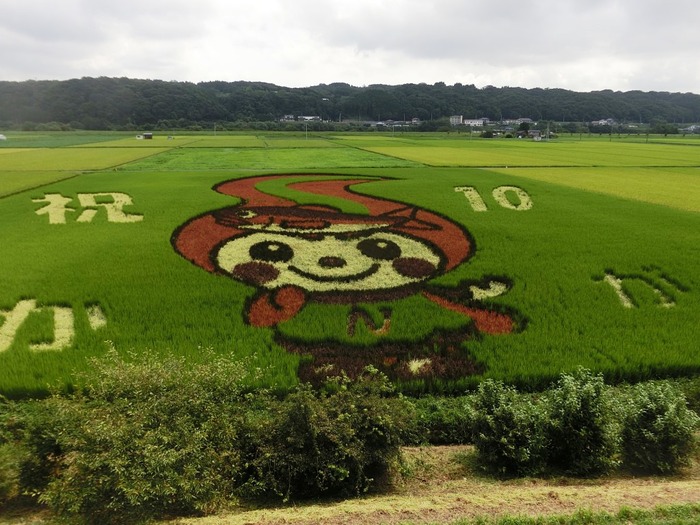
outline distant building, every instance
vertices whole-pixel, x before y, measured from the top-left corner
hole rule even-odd
[[[538,141],[542,139],[542,132],[539,130],[532,129],[527,131],[521,130],[517,131],[517,137],[522,139],[523,138],[530,138]]]
[[[466,126],[477,127],[483,127],[486,123],[490,122],[488,118],[479,118],[477,119],[464,119],[462,123]]]
[[[523,123],[532,124],[533,124],[533,120],[530,118],[520,118],[516,119],[506,119],[501,121],[502,124],[509,125],[516,125],[518,126]]]
[[[449,117],[450,119],[450,124],[453,126],[463,125],[473,127],[482,127],[489,122],[489,119],[485,117],[474,119],[464,119],[462,115],[454,115]]]

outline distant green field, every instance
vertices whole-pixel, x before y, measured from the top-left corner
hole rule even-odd
[[[42,148],[18,150],[1,156],[1,171],[27,171],[44,170],[67,171],[88,171],[112,168],[141,158],[163,152],[166,148],[100,148],[70,147],[72,148],[46,149]]]
[[[121,134],[106,132],[77,132],[73,133],[57,132],[44,133],[24,132],[9,132],[4,134],[8,137],[6,141],[0,141],[0,152],[7,148],[54,148],[78,145],[90,145],[113,140],[119,140],[125,136]],[[135,135],[129,134],[130,138]]]
[[[369,141],[360,142],[353,140],[348,142],[358,147],[383,154],[403,158],[433,166],[497,167],[510,166],[528,167],[573,166],[603,167],[608,166],[645,166],[649,167],[670,166],[700,166],[700,144],[693,146],[659,143],[648,144],[632,142],[568,141],[557,142],[551,141],[532,142],[513,139],[509,140],[456,139],[437,142],[397,139],[395,143],[390,143],[385,140],[375,146]]]
[[[204,347],[246,358],[263,371],[260,383],[277,389],[370,363],[386,372],[405,392],[462,391],[487,376],[538,389],[562,372],[583,365],[618,381],[700,373],[697,332],[700,315],[700,148],[694,145],[593,140],[542,143],[444,136],[291,134],[156,136],[153,141],[138,141],[132,136],[81,136],[36,137],[36,145],[0,151],[0,393],[12,396],[42,393],[51,385],[65,385],[112,345],[123,354],[147,350],[199,360]]]
[[[76,173],[60,171],[2,171],[0,174],[0,198],[4,196],[42,186],[54,182],[71,178],[78,175]]]
[[[131,171],[163,170],[168,171],[197,170],[224,170],[237,169],[260,170],[272,169],[286,171],[300,168],[309,169],[322,169],[354,167],[414,167],[416,163],[409,160],[398,159],[373,152],[350,148],[318,148],[314,147],[304,148],[297,147],[261,148],[246,147],[230,148],[197,147],[194,143],[191,147],[174,149],[160,155],[124,166],[120,169]]]
[[[700,212],[700,168],[660,167],[656,168],[642,167],[602,167],[598,168],[529,168],[495,169],[494,172],[506,174],[616,196],[627,199],[643,201],[691,211]]]

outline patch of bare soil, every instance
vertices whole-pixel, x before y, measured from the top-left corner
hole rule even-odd
[[[593,479],[563,478],[532,478],[503,481],[479,475],[471,465],[472,447],[458,447],[405,448],[407,473],[402,482],[387,493],[372,495],[357,499],[270,508],[240,508],[215,516],[196,519],[176,520],[177,525],[308,525],[317,524],[340,525],[380,525],[448,523],[465,518],[511,516],[571,515],[580,509],[602,512],[616,513],[622,508],[649,509],[668,505],[700,503],[700,461],[696,460],[692,466],[679,475],[668,477],[639,477],[623,474]]]

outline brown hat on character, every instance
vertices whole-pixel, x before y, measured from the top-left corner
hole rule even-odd
[[[349,186],[386,179],[331,179],[310,175],[314,180],[299,181],[299,175],[271,175],[228,181],[213,187],[217,192],[243,199],[240,204],[203,214],[187,222],[174,232],[171,242],[178,253],[195,264],[210,272],[220,272],[214,260],[218,247],[229,240],[256,231],[271,231],[310,237],[317,235],[349,235],[370,230],[390,232],[424,241],[434,248],[444,262],[443,271],[449,271],[471,256],[473,243],[464,229],[450,220],[420,208],[389,200],[355,193]],[[289,179],[285,187],[294,191],[345,199],[364,206],[368,215],[345,213],[326,205],[301,205],[289,199],[265,193],[256,187],[263,183]]]

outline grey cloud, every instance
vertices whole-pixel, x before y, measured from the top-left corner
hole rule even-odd
[[[82,41],[89,39],[101,39],[100,28],[91,18],[87,16],[81,2],[77,0],[68,0],[61,3],[59,8],[49,8],[47,2],[36,0],[25,0],[21,2],[7,2],[0,4],[0,37],[6,49],[14,49],[18,46],[31,42],[48,42],[52,43]]]
[[[302,21],[309,31],[315,31],[324,42],[331,46],[355,48],[360,51],[388,50],[423,59],[465,59],[476,62],[512,65],[527,60],[537,64],[558,60],[566,61],[599,54],[603,57],[612,52],[620,56],[634,56],[644,53],[673,53],[673,42],[697,40],[696,31],[692,26],[700,17],[700,2],[667,0],[611,1],[542,1],[440,0],[431,2],[408,0],[397,10],[395,2],[355,2],[363,5],[363,9],[349,8],[346,2],[322,2],[314,0],[303,2],[306,15]]]
[[[341,81],[355,84],[439,81],[531,87],[565,87],[569,89],[662,89],[700,92],[700,69],[696,23],[700,16],[700,3],[696,0],[299,0],[123,0],[107,2],[95,0],[24,0],[17,2],[0,2],[0,43],[7,51],[0,62],[0,79],[65,78],[80,76],[136,76],[174,80],[260,80],[294,86]]]

